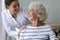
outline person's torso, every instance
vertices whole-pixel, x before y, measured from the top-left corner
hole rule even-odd
[[[26,15],[26,11],[25,13],[23,8],[20,8],[20,12],[18,13],[16,18],[13,18],[11,15],[9,10],[7,10],[3,11],[2,15],[2,19],[4,22],[5,20],[7,24],[8,23],[11,27],[12,28],[18,27],[17,28],[21,27],[21,25],[26,24],[27,20],[24,15]]]
[[[50,26],[46,25],[42,26],[36,27],[27,26],[26,29],[24,29],[20,35],[20,39],[23,40],[48,40],[49,30],[50,32]]]

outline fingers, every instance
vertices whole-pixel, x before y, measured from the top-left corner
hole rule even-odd
[[[20,35],[21,34],[18,34],[18,40]]]
[[[26,25],[22,25],[22,27],[21,27],[19,32],[18,33],[18,40],[20,36],[20,34],[22,31],[22,30],[26,28]]]
[[[18,32],[18,40],[20,36],[20,32]]]

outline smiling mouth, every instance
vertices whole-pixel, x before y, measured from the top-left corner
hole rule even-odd
[[[18,11],[15,11],[15,13],[18,13]]]

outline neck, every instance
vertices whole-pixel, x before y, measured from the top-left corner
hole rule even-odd
[[[43,26],[41,25],[45,24],[40,21],[36,19],[37,20],[34,20],[31,24],[31,26],[38,27],[39,26]]]

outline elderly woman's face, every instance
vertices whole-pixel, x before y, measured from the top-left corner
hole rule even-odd
[[[18,0],[16,0],[12,2],[11,3],[8,7],[8,8],[10,11],[12,15],[12,16],[16,16],[20,8],[19,5]]]
[[[35,10],[32,8],[30,8],[28,13],[29,19],[31,22],[35,20],[36,20],[37,16]]]

